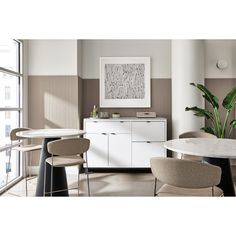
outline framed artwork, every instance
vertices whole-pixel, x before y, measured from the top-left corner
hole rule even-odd
[[[151,107],[150,100],[150,57],[101,57],[100,60],[100,107]]]

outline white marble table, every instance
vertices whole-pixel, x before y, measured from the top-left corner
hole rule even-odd
[[[62,138],[75,137],[87,133],[83,130],[75,129],[36,129],[34,130],[30,130],[18,132],[16,134],[17,136],[27,138],[43,138],[42,148],[40,156],[39,174],[38,177],[36,191],[36,196],[43,196],[44,191],[43,187],[44,179],[44,171],[45,159],[51,156],[48,152],[47,148],[47,144],[48,142]],[[53,191],[64,189],[67,189],[67,181],[66,177],[65,168],[63,167],[58,167],[54,169],[53,174]],[[45,191],[49,193],[50,187],[50,183],[51,177],[50,179],[51,171],[51,166],[47,165],[46,169],[47,177],[48,180],[45,187]],[[67,190],[56,193],[54,193],[53,196],[68,196],[68,192]]]
[[[74,129],[64,129],[60,128],[62,129],[33,129],[25,131],[17,132],[16,135],[20,137],[31,138],[55,138],[68,137],[82,135],[86,133],[84,130]]]
[[[210,163],[221,167],[222,173],[221,181],[219,185],[223,190],[225,196],[235,196],[234,186],[233,183],[230,164],[230,159],[236,159],[236,140],[232,139],[223,139],[201,138],[188,138],[184,139],[175,139],[165,142],[164,146],[168,149],[175,152],[185,154],[193,155],[198,156],[202,156],[204,160]]]

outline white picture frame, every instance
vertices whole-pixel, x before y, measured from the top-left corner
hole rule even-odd
[[[115,107],[119,108],[126,107],[138,107],[140,108],[151,107],[150,74],[150,57],[100,57],[100,108],[111,108]]]

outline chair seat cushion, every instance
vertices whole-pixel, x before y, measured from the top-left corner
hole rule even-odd
[[[23,152],[27,152],[39,150],[43,147],[40,145],[30,144],[28,145],[24,145],[18,146],[13,148],[13,150],[15,150]]]
[[[212,189],[211,187],[207,188],[195,189],[185,188],[181,188],[173,186],[166,184],[165,184],[158,190],[157,195],[158,196],[212,196]],[[214,196],[223,196],[223,191],[219,188],[215,186],[214,187]]]
[[[61,167],[70,166],[79,165],[85,163],[85,160],[79,156],[74,155],[72,156],[56,156],[48,158],[46,160],[47,163],[54,166],[55,167]]]

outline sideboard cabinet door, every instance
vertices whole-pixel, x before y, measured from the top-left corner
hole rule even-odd
[[[120,119],[110,119],[106,120],[98,119],[84,119],[84,128],[87,132],[85,136],[86,138],[90,139],[90,147],[87,153],[88,161],[88,166],[92,168],[150,168],[150,158],[157,156],[166,157],[166,149],[163,147],[167,137],[167,120],[164,118],[144,119],[130,118],[122,118]]]
[[[109,135],[107,134],[86,134],[86,138],[90,139],[90,147],[87,153],[88,161],[88,166],[91,167],[108,167],[108,141]]]
[[[114,133],[109,135],[109,167],[131,167],[131,135],[129,134],[120,134]]]

